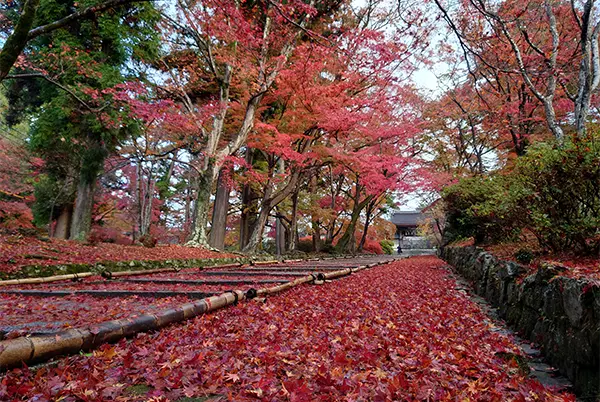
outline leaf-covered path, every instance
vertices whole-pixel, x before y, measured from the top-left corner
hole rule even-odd
[[[166,401],[248,400],[293,401],[503,400],[570,400],[571,396],[555,394],[521,375],[516,364],[506,360],[507,354],[520,353],[509,337],[495,331],[477,305],[465,294],[455,289],[455,282],[444,268],[444,262],[434,257],[416,257],[377,267],[346,278],[319,286],[306,285],[262,301],[246,302],[154,333],[142,334],[114,345],[106,345],[89,356],[79,356],[61,360],[57,365],[32,371],[25,369],[13,370],[0,379],[0,400],[129,401],[161,400]]]

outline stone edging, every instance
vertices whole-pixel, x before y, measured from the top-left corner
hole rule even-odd
[[[475,292],[497,308],[500,316],[512,327],[525,338],[539,344],[548,361],[557,368],[571,381],[578,396],[584,400],[600,400],[600,288],[597,281],[570,278],[559,275],[565,268],[549,265],[541,268],[531,275],[521,278],[526,272],[524,267],[514,262],[499,260],[491,254],[479,248],[471,247],[445,247],[439,251],[439,256],[455,268],[458,273],[472,283]]]

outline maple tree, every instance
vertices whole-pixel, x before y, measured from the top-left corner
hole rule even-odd
[[[283,4],[268,2],[245,3],[241,5],[235,2],[206,1],[180,6],[177,11],[184,25],[169,17],[167,24],[170,32],[182,38],[179,42],[174,42],[170,57],[163,60],[164,68],[171,77],[169,91],[181,102],[196,126],[196,141],[191,144],[192,153],[196,155],[198,170],[198,185],[196,189],[194,229],[190,240],[197,244],[207,244],[206,227],[212,186],[227,157],[231,156],[243,146],[254,124],[255,116],[265,94],[272,86],[277,76],[285,66],[302,34],[337,5],[320,2],[319,7],[299,1]],[[198,106],[197,100],[209,99]],[[177,43],[185,43],[184,49]]]
[[[417,67],[412,57],[426,50],[429,29],[417,30],[410,28],[426,21],[420,11],[404,17],[374,0],[362,8],[343,2],[293,3],[208,1],[184,3],[162,11],[160,23],[163,44],[161,58],[153,58],[154,33],[147,32],[157,20],[150,6],[127,4],[133,24],[144,24],[144,30],[128,38],[140,44],[143,34],[150,41],[134,51],[111,35],[121,32],[117,29],[103,31],[104,38],[120,45],[108,52],[71,38],[79,27],[98,28],[86,17],[74,25],[61,23],[28,45],[31,49],[9,82],[10,109],[7,114],[9,121],[36,120],[30,131],[31,147],[46,160],[45,171],[36,186],[34,213],[36,225],[49,224],[51,236],[85,239],[92,230],[92,240],[125,242],[153,236],[164,242],[187,236],[191,244],[225,247],[225,228],[234,220],[240,220],[239,248],[250,253],[260,248],[266,226],[277,226],[279,250],[294,250],[301,232],[313,232],[299,219],[300,207],[308,217],[317,200],[308,201],[306,192],[329,168],[341,177],[350,176],[339,189],[354,195],[340,205],[354,210],[333,221],[343,227],[341,249],[354,250],[356,227],[364,228],[358,248],[365,243],[377,206],[392,192],[414,189],[411,143],[420,122],[411,107],[397,108],[398,103],[412,103],[416,98],[407,78]],[[129,51],[139,79],[106,65],[108,57],[124,61]],[[71,17],[63,15],[41,13],[48,21]],[[116,10],[100,17],[112,22],[120,13]],[[64,127],[59,136],[53,134],[56,126]],[[229,205],[241,206],[232,215]],[[212,206],[210,238],[207,231]],[[325,243],[332,244],[335,236],[329,236]],[[81,134],[91,127],[95,133]]]
[[[468,69],[473,78],[471,85],[480,90],[476,93],[483,99],[487,88],[504,97],[504,104],[518,112],[511,117],[507,115],[505,119],[511,125],[512,133],[519,140],[519,133],[515,131],[527,115],[528,104],[536,103],[542,108],[546,126],[558,142],[564,141],[564,128],[572,124],[565,115],[568,111],[575,114],[574,131],[580,136],[584,135],[590,109],[591,96],[598,84],[598,22],[594,16],[595,1],[571,2],[556,2],[544,1],[523,3],[508,1],[495,4],[477,0],[465,2],[452,8],[444,2],[435,0],[436,4],[444,20],[457,39],[459,51],[463,54]],[[483,87],[479,89],[474,80],[484,79]],[[520,134],[527,134],[521,130]]]

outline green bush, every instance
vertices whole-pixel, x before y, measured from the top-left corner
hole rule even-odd
[[[462,179],[459,183],[446,188],[443,192],[447,216],[445,235],[447,241],[454,241],[474,236],[476,243],[492,243],[511,239],[518,235],[522,226],[523,209],[521,200],[524,196],[522,188],[511,185],[509,177],[502,175],[483,176]]]
[[[381,240],[380,243],[383,253],[386,254],[390,255],[394,254],[395,249],[394,244],[394,242],[390,240]]]
[[[566,144],[560,148],[542,144],[529,150],[525,158],[519,160],[514,172],[516,185],[523,186],[528,194],[523,201],[527,207],[528,227],[537,237],[542,247],[556,251],[570,250],[581,253],[591,254],[600,252],[600,239],[598,235],[600,226],[600,144],[592,139]]]
[[[534,258],[534,255],[530,250],[526,249],[519,249],[514,255],[515,258],[517,262],[524,264],[528,264],[532,262]]]
[[[587,254],[598,253],[600,249],[600,145],[592,140],[581,140],[561,146],[540,143],[530,148],[525,156],[519,158],[511,171],[498,173],[485,177],[467,178],[445,189],[443,195],[447,208],[447,225],[446,232],[449,240],[461,237],[474,237],[476,243],[501,241],[514,238],[524,229],[530,230],[537,238],[541,246],[546,250],[559,251],[569,250]]]

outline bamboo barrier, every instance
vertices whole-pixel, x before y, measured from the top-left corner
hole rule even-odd
[[[289,281],[285,279],[251,279],[253,278],[245,279],[215,279],[193,280],[174,279],[164,278],[140,278],[136,279],[126,279],[120,280],[120,282],[129,283],[144,283],[167,284],[176,284],[199,285],[229,285],[252,284],[256,283],[260,284],[275,283],[285,283]]]
[[[270,275],[275,276],[306,276],[306,270],[302,271],[297,270],[291,271],[287,271],[279,269],[275,270],[262,271],[258,270],[252,271],[248,270],[238,271],[205,271],[201,272],[201,275],[206,276],[240,276],[245,277]]]
[[[239,262],[238,263],[234,263],[217,265],[211,265],[200,267],[199,270],[208,269],[213,269],[232,268],[242,267],[246,264]]]
[[[115,272],[107,271],[102,271],[101,276],[107,279],[115,278],[116,277],[131,276],[151,274],[169,272],[177,272],[181,269],[171,268],[158,268],[156,269],[141,270],[129,271],[119,271]]]
[[[0,286],[18,285],[29,284],[39,284],[59,281],[70,280],[75,280],[95,275],[97,275],[96,273],[88,272],[82,273],[68,274],[53,276],[45,277],[27,278],[19,279],[15,279],[0,281]]]
[[[26,336],[0,341],[0,370],[18,366],[24,363],[28,364],[45,360],[58,355],[77,353],[81,351],[88,351],[108,342],[113,342],[136,333],[159,329],[168,325],[198,316],[235,303],[244,299],[246,294],[242,291],[235,290],[220,295],[207,298],[154,314],[146,314],[130,319],[114,320],[101,323],[83,329],[74,328],[46,335]]]
[[[281,263],[277,260],[269,260],[265,261],[253,261],[252,260],[251,265],[266,265],[277,264]]]
[[[284,291],[305,283],[313,282],[317,279],[317,275],[311,274],[277,286],[257,290],[251,289],[245,292],[236,289],[217,296],[213,296],[154,314],[145,314],[129,319],[107,321],[84,328],[75,328],[44,335],[26,336],[0,341],[0,371],[26,364],[47,360],[57,355],[72,354],[91,350],[107,342],[114,342],[120,339],[142,332],[159,329],[171,324],[183,321],[259,295],[269,295]],[[320,275],[326,279],[335,279],[372,266],[379,265],[378,262],[353,268],[349,268]]]
[[[216,292],[192,291],[171,291],[167,290],[147,291],[125,290],[59,290],[55,291],[37,290],[0,290],[0,295],[14,295],[34,297],[62,297],[82,295],[98,298],[119,298],[135,296],[148,298],[185,297],[196,299],[205,298],[214,295]]]
[[[311,274],[286,283],[269,288],[264,288],[257,290],[257,295],[269,295],[281,292],[296,286],[316,280],[317,276],[313,274]]]

